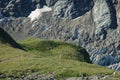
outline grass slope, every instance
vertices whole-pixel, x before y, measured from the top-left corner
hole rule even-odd
[[[83,74],[88,75],[99,75],[97,74],[106,75],[110,75],[114,72],[113,71],[104,67],[99,66],[87,63],[85,62],[90,62],[88,53],[82,48],[73,44],[66,43],[58,41],[48,41],[33,39],[29,39],[21,42],[20,43],[27,51],[27,52],[4,45],[0,46],[0,74],[1,76],[16,77],[26,76],[35,73],[39,75],[43,74],[45,75],[49,75],[51,74],[57,78],[75,77],[79,76]],[[119,74],[120,76],[119,71],[115,77],[116,78],[115,80],[120,79]],[[6,78],[0,78],[2,80],[2,79],[4,80]],[[85,58],[86,57],[88,58]]]
[[[80,47],[73,44],[71,44],[59,41],[46,40],[42,40],[34,39],[35,40],[31,39],[27,39],[29,40],[22,41],[21,44],[24,48],[25,50],[30,51],[34,53],[36,53],[36,55],[40,57],[44,56],[49,57],[54,57],[52,56],[62,59],[78,60],[83,62],[87,62],[90,63],[89,55],[86,50]]]

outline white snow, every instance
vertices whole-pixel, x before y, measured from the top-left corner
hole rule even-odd
[[[38,8],[31,12],[29,16],[28,16],[31,20],[32,21],[33,21],[40,18],[41,17],[43,12],[47,12],[52,11],[52,8],[45,6],[43,8],[39,9]]]

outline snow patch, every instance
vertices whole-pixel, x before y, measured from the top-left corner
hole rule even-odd
[[[35,20],[40,18],[41,17],[43,12],[47,12],[52,11],[52,8],[45,6],[43,8],[39,9],[38,8],[31,12],[29,16],[28,16],[31,20],[31,22]]]

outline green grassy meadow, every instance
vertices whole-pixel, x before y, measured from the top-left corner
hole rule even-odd
[[[6,44],[0,43],[0,75],[4,75],[9,77],[11,76],[18,77],[18,78],[24,75],[26,76],[35,73],[39,75],[43,75],[41,74],[48,75],[52,75],[58,79],[70,77],[78,77],[84,74],[84,75],[88,76],[95,75],[111,75],[112,78],[115,78],[115,80],[119,80],[120,78],[120,72],[116,72],[116,76],[112,76],[113,70],[107,69],[109,68],[99,66],[97,65],[91,64],[90,59],[89,61],[89,56],[85,49],[82,48],[71,43],[67,43],[59,41],[51,40],[46,40],[32,39],[29,39],[21,41],[18,43],[26,50],[22,50],[15,48],[12,47],[8,44]],[[6,78],[1,78],[1,80],[3,80]]]

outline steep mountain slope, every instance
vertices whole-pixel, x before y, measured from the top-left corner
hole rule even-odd
[[[58,39],[66,41],[72,41],[85,48],[86,48],[89,53],[91,59],[93,63],[98,64],[103,66],[107,66],[112,69],[119,70],[120,70],[120,27],[119,29],[120,23],[120,0],[6,0],[8,1],[2,0],[0,3],[0,9],[2,16],[0,22],[0,27],[4,28],[7,32],[11,34],[16,40],[23,39],[30,36],[39,38],[48,39]],[[48,12],[43,13],[40,19],[36,19],[36,20],[31,22],[30,18],[27,17],[31,12],[37,8],[43,8],[44,4],[45,5],[49,7],[53,10]],[[27,2],[27,5],[23,5],[26,4]]]

